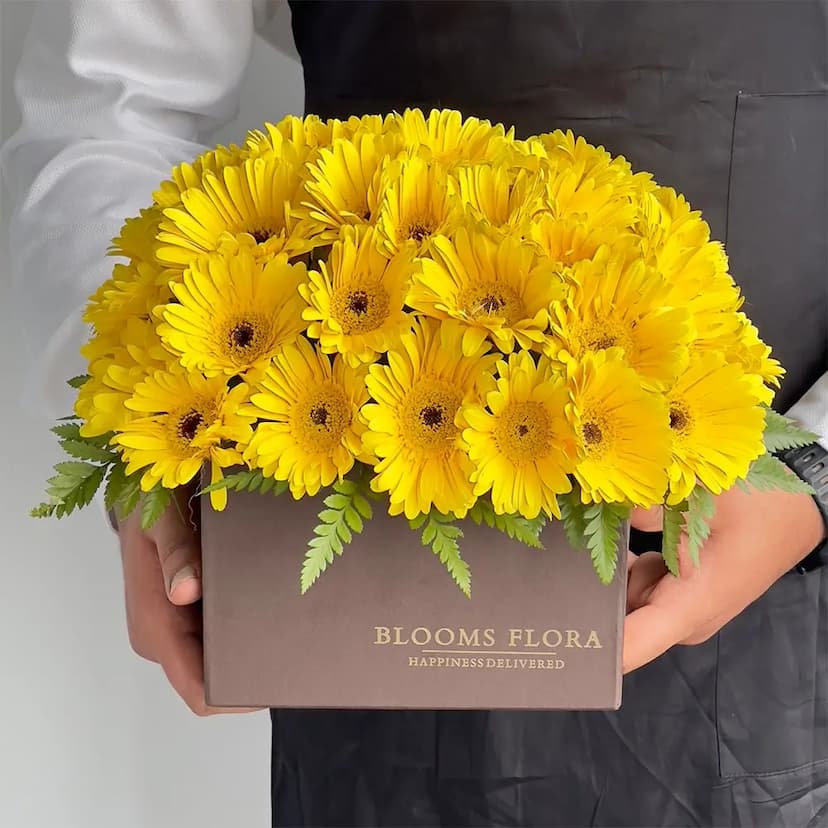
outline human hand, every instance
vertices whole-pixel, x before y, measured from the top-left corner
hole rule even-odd
[[[173,502],[153,527],[145,532],[140,529],[139,509],[118,525],[124,574],[127,621],[130,643],[137,654],[160,665],[174,689],[196,715],[205,716],[220,713],[250,712],[246,709],[209,707],[205,702],[201,610],[198,602],[201,597],[201,551],[198,530],[191,516],[188,493],[177,491]]]
[[[625,622],[623,665],[625,674],[654,659],[676,644],[692,645],[704,642],[764,593],[771,585],[812,551],[825,536],[823,519],[812,498],[807,495],[751,490],[750,494],[736,487],[716,498],[716,512],[710,523],[710,536],[700,552],[700,566],[696,567],[690,559],[686,535],[682,535],[679,546],[679,576],[675,577],[667,571],[660,553],[650,552],[628,558],[627,616]],[[635,528],[645,531],[661,530],[661,508],[650,510],[635,510],[631,522]]]

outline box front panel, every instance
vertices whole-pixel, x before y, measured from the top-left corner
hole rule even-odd
[[[209,703],[224,706],[462,709],[466,708],[609,709],[620,704],[620,643],[625,591],[623,557],[614,583],[606,587],[598,581],[587,553],[569,548],[558,525],[549,525],[543,534],[544,550],[529,549],[492,529],[464,522],[461,549],[472,570],[472,599],[463,596],[435,555],[401,519],[377,514],[304,596],[299,593],[301,564],[320,506],[318,501],[235,493],[223,514],[205,508],[203,516],[205,651]]]

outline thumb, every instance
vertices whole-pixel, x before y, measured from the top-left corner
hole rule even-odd
[[[630,525],[637,530],[644,532],[662,532],[663,524],[662,506],[655,506],[649,509],[635,508],[632,513],[630,519]]]
[[[197,525],[191,517],[188,492],[176,490],[168,508],[155,524],[145,534],[155,544],[164,579],[167,596],[172,603],[178,605],[192,604],[200,599],[202,593],[201,584],[201,554],[200,539]]]

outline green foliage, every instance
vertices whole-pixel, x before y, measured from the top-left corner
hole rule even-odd
[[[430,547],[444,565],[455,582],[466,596],[470,598],[471,584],[471,575],[468,564],[461,558],[458,540],[463,537],[463,532],[456,524],[456,518],[452,515],[444,515],[436,511],[432,511],[427,515],[421,515],[414,519],[409,521],[411,528],[416,531],[422,528],[421,542],[425,547]]]
[[[351,542],[354,533],[362,532],[365,521],[370,519],[372,515],[371,506],[359,484],[351,480],[342,480],[333,484],[333,492],[323,500],[325,507],[319,514],[319,524],[314,530],[314,537],[310,540],[302,568],[301,579],[301,593],[305,593],[333,561],[335,555],[342,555],[345,545]]]
[[[80,424],[77,422],[65,422],[52,428],[51,431],[60,438],[67,440],[78,440],[82,439],[80,433]]]
[[[53,516],[60,518],[89,504],[103,481],[107,467],[77,461],[57,463],[54,468],[56,474],[48,480],[46,490],[49,500],[31,510],[30,515],[37,518]]]
[[[662,556],[665,564],[670,572],[675,576],[679,576],[679,546],[685,519],[685,513],[689,505],[683,500],[680,504],[670,507],[664,506],[663,512]]]
[[[745,479],[737,482],[742,489],[749,492],[751,487],[760,491],[767,491],[778,490],[790,493],[797,493],[813,495],[814,491],[811,486],[792,473],[784,463],[774,456],[769,454],[763,454],[751,466]]]
[[[151,528],[165,512],[169,506],[172,499],[172,490],[162,487],[159,483],[153,488],[144,494],[141,504],[141,528],[145,531]]]
[[[587,521],[586,514],[587,506],[581,502],[580,489],[576,485],[571,492],[558,496],[558,501],[561,512],[562,525],[569,544],[576,550],[587,550]]]
[[[117,458],[117,454],[115,451],[102,448],[89,442],[80,440],[66,439],[61,442],[61,446],[68,455],[74,458],[102,463],[107,463],[114,462]]]
[[[275,496],[285,493],[288,489],[288,483],[284,481],[277,481],[270,477],[265,477],[260,469],[242,471],[225,476],[220,480],[205,487],[198,491],[200,495],[224,489],[240,492],[244,491],[265,494],[272,492]]]
[[[616,571],[621,524],[629,517],[629,507],[620,504],[598,503],[589,505],[584,509],[586,545],[591,555],[594,568],[603,584],[610,584]]]
[[[115,509],[119,521],[123,521],[134,511],[140,500],[141,493],[140,484],[141,474],[137,473],[127,476],[125,464],[119,459],[110,468],[104,493],[105,505],[107,509]]]
[[[46,489],[49,499],[31,510],[32,517],[63,517],[89,504],[105,478],[110,467],[120,462],[117,450],[108,446],[114,434],[108,433],[94,437],[81,436],[81,425],[78,418],[71,417],[62,419],[51,431],[59,438],[60,448],[73,460],[59,463],[54,466],[55,475],[48,480]],[[85,378],[74,378],[79,382]]]
[[[522,543],[532,548],[543,549],[543,545],[539,539],[546,522],[545,518],[541,515],[531,520],[518,515],[507,515],[497,514],[489,501],[481,498],[477,500],[469,513],[469,518],[479,525],[485,524],[491,528],[495,528],[509,537]]]
[[[67,380],[67,384],[71,387],[75,389],[79,389],[91,378],[88,374],[84,374],[72,378]]]
[[[715,501],[711,493],[698,483],[691,493],[687,502],[686,529],[688,537],[688,550],[694,565],[699,566],[699,554],[702,547],[710,535],[710,529],[709,522],[715,514]]]
[[[765,427],[763,435],[764,443],[768,453],[773,453],[787,449],[800,447],[812,444],[819,439],[817,435],[801,428],[796,421],[782,415],[767,407],[765,411]]]

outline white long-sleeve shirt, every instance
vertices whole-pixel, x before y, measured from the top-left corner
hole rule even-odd
[[[39,3],[15,80],[23,124],[0,152],[0,168],[12,198],[10,233],[15,302],[24,325],[30,360],[28,400],[49,415],[60,416],[71,409],[72,393],[64,379],[84,370],[78,349],[87,336],[80,315],[88,297],[109,274],[113,262],[104,255],[126,216],[136,214],[173,165],[202,152],[201,136],[234,117],[256,30],[272,39],[275,5],[265,0],[77,0]],[[828,373],[788,412],[812,431],[828,436]]]

